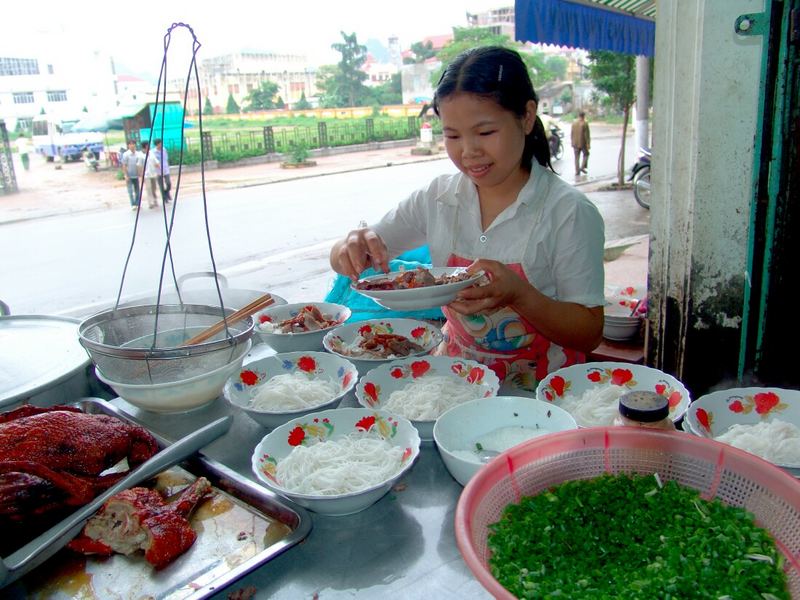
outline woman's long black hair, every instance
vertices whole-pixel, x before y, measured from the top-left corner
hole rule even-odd
[[[488,46],[469,49],[461,53],[446,68],[438,84],[434,95],[433,108],[438,117],[440,102],[456,93],[468,93],[494,100],[497,104],[521,118],[525,117],[527,109],[527,101],[532,100],[538,104],[538,97],[531,82],[527,67],[517,52],[500,46]],[[526,137],[521,164],[527,171],[531,170],[532,160],[534,156],[539,164],[553,170],[550,160],[550,151],[541,119],[537,116],[532,130]]]

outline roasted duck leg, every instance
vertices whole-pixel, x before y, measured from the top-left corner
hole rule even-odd
[[[66,546],[79,553],[109,556],[114,552],[127,555],[143,550],[147,561],[157,569],[162,569],[191,547],[197,538],[188,521],[188,517],[201,500],[212,490],[207,479],[201,477],[184,490],[175,502],[166,503],[159,493],[148,488],[138,487],[125,490],[111,497],[94,517],[89,520],[80,535]]]

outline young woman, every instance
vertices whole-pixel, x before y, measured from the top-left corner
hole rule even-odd
[[[456,301],[443,308],[446,317],[445,342],[438,352],[477,360],[491,367],[501,379],[531,390],[550,371],[585,360],[585,353],[595,348],[602,337],[604,294],[604,224],[594,204],[552,172],[549,150],[542,122],[536,115],[538,100],[524,63],[516,52],[500,47],[482,47],[463,52],[446,68],[434,95],[434,110],[441,120],[447,154],[461,172],[437,177],[425,188],[414,193],[372,226],[355,230],[333,246],[330,259],[333,270],[355,280],[368,265],[387,272],[389,259],[408,249],[428,244],[434,266],[467,266],[469,272],[485,271],[489,283],[463,290]]]

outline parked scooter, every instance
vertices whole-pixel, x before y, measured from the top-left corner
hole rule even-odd
[[[563,132],[556,124],[550,124],[550,136],[548,141],[550,149],[551,158],[555,160],[560,160],[563,155]]]
[[[99,171],[99,161],[93,151],[86,147],[83,151],[83,159],[84,163],[89,170]]]
[[[649,148],[641,147],[637,161],[632,168],[631,174],[628,180],[633,182],[634,197],[639,205],[649,210],[650,208],[651,185],[650,176],[650,170],[651,152]]]

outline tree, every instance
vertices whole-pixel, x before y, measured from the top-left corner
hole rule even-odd
[[[322,65],[317,70],[317,86],[320,92],[320,106],[324,108],[329,108],[345,106],[347,102],[339,95],[340,91],[336,82],[336,76],[338,72],[338,65]]]
[[[308,101],[305,95],[305,93],[303,90],[300,100],[296,103],[294,108],[298,110],[304,110],[312,108],[311,104]]]
[[[438,82],[445,68],[462,52],[473,47],[492,46],[501,46],[518,51],[526,65],[535,88],[555,78],[555,74],[547,68],[545,55],[540,52],[529,52],[525,50],[522,44],[514,42],[507,35],[494,33],[491,28],[457,28],[453,29],[454,35],[452,40],[445,45],[435,56],[443,63],[441,67],[431,74],[431,82],[435,86]]]
[[[236,114],[240,113],[240,108],[233,96],[230,92],[227,102],[226,109],[226,114]]]
[[[564,56],[553,55],[544,59],[544,67],[553,75],[555,80],[565,80],[568,65],[568,61]]]
[[[592,62],[589,66],[589,76],[595,87],[608,95],[613,107],[623,113],[622,139],[618,163],[618,186],[623,187],[624,181],[625,169],[624,165],[626,132],[630,114],[630,110],[635,98],[635,60],[634,56],[605,51],[589,52],[589,57]]]
[[[261,82],[259,87],[252,90],[244,100],[248,103],[244,110],[247,112],[271,109],[277,107],[274,100],[279,88],[278,83],[269,80]]]
[[[433,48],[433,45],[431,41],[423,42],[421,41],[412,43],[410,49],[414,56],[412,57],[405,57],[403,60],[404,64],[409,64],[422,63],[429,59],[436,56],[436,52]]]
[[[366,89],[363,82],[367,78],[367,74],[361,69],[367,58],[367,50],[366,46],[359,44],[355,33],[348,35],[341,31],[343,42],[332,44],[332,48],[341,54],[341,59],[337,65],[338,71],[334,76],[334,85],[337,90],[337,95],[346,101],[346,106],[358,106],[366,95]]]
[[[202,112],[203,115],[212,115],[214,114],[214,110],[210,100],[209,97],[206,97],[204,105]]]
[[[378,86],[368,88],[371,96],[371,100],[370,104],[379,106],[395,104],[402,104],[402,82],[400,73],[396,73],[392,75],[390,80]]]

